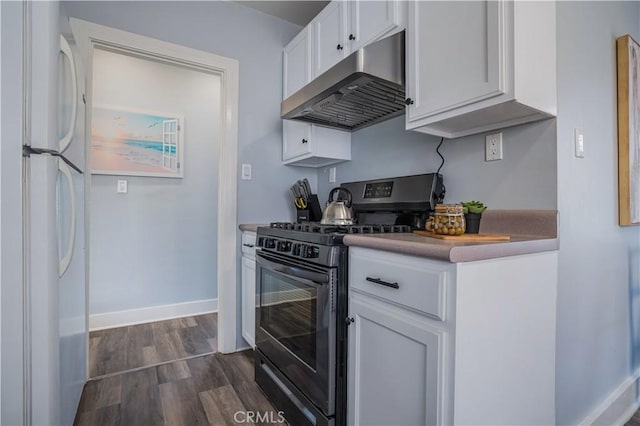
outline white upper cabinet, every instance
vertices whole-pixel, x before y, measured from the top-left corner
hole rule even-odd
[[[305,27],[284,49],[283,56],[283,100],[297,91],[309,82],[312,78],[311,33],[309,27]]]
[[[283,49],[283,100],[290,96],[352,52],[367,44],[404,29],[406,17],[406,2],[395,0],[371,1],[344,1],[334,0],[326,6],[310,24],[306,27]],[[290,120],[283,120],[283,160],[285,164],[310,167],[321,167],[351,159],[351,133]]]
[[[420,1],[409,3],[406,60],[407,97],[414,101],[406,108],[406,128],[449,138],[464,136],[550,117],[556,115],[555,50],[555,4],[551,2],[518,2],[495,0],[489,1],[434,2]]]
[[[404,29],[406,16],[406,2],[397,0],[364,1],[360,0],[346,1],[334,0],[325,7],[311,23],[314,33],[314,77],[318,76],[352,52],[374,41]]]
[[[351,159],[351,133],[324,127],[288,120],[283,120],[283,160],[284,164],[308,167],[322,167]]]
[[[348,2],[338,1],[334,0],[325,7],[311,23],[314,34],[314,77],[318,76],[345,57],[348,52],[346,45],[347,37],[348,13]]]
[[[406,2],[394,0],[374,1],[368,1],[356,0],[350,2],[350,22],[349,33],[347,36],[347,42],[350,52],[354,51],[373,41],[377,40],[392,33],[404,29],[406,13]]]
[[[311,144],[309,143],[311,136],[311,125],[309,124],[291,120],[283,120],[283,161],[286,163],[291,160],[306,154],[310,154],[311,150]]]

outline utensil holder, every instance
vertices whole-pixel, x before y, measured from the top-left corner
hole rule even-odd
[[[322,217],[322,210],[318,198],[316,194],[311,194],[307,202],[307,208],[303,209],[297,208],[297,223],[308,222],[317,222],[321,221]]]

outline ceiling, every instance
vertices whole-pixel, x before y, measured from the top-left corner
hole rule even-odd
[[[286,1],[260,0],[249,1],[247,0],[235,0],[235,2],[262,12],[301,26],[306,26],[330,1],[319,1],[321,0],[305,1],[292,0]]]

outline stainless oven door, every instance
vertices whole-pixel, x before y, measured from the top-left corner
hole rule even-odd
[[[311,402],[328,416],[333,415],[335,411],[336,328],[335,298],[337,282],[337,269],[308,264],[303,261],[260,251],[256,255],[256,276],[258,303],[256,315],[256,348],[266,356]]]

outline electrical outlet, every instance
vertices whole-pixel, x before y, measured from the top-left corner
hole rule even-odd
[[[335,183],[336,181],[336,167],[331,167],[329,170],[329,183]]]
[[[502,132],[493,134],[486,135],[485,149],[485,161],[492,161],[499,160],[503,159],[502,142]]]

